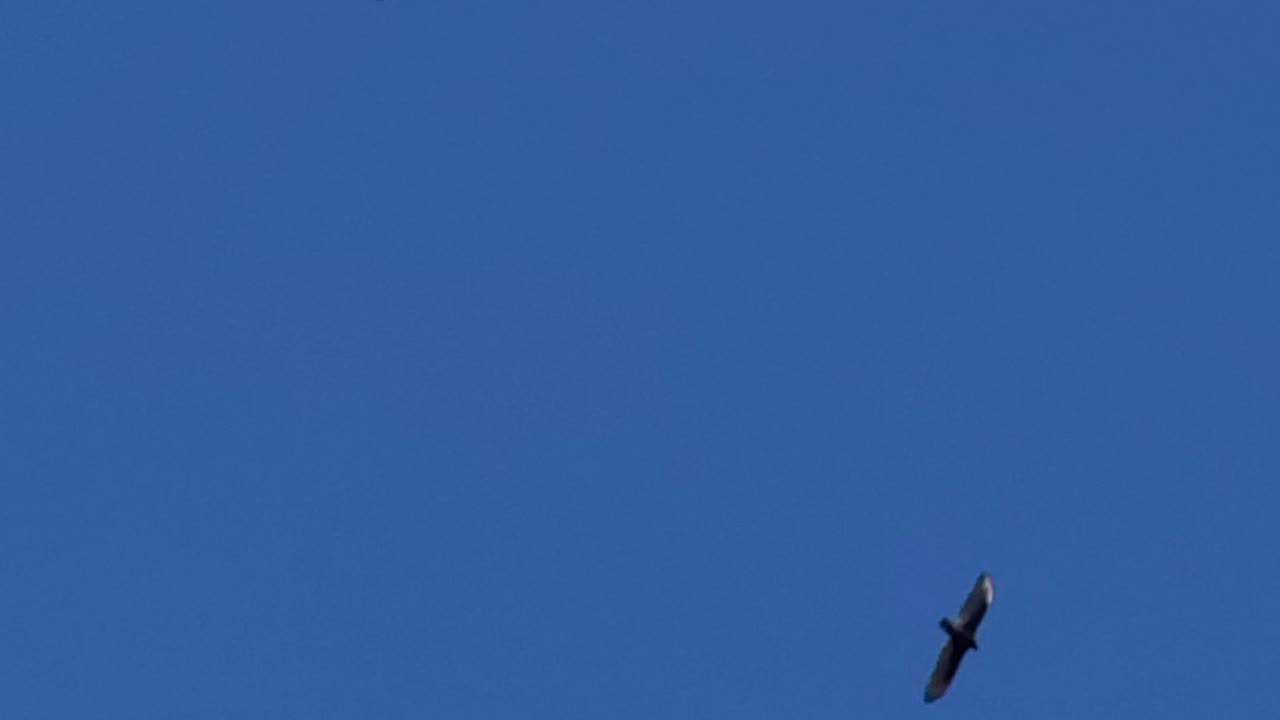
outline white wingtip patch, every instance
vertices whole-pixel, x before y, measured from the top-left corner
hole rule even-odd
[[[994,587],[990,576],[985,576],[983,584],[987,604],[992,604],[994,597]]]

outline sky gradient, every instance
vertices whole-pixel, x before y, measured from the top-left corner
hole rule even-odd
[[[11,718],[356,718],[653,720],[657,718],[1266,718],[1280,644],[1279,262],[1280,5],[1273,3],[849,3],[322,0],[162,2],[0,2],[0,547],[7,579],[0,597],[0,705]],[[951,615],[981,570],[994,574],[996,601],[947,698],[925,707],[921,693]]]

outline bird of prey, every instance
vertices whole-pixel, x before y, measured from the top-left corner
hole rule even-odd
[[[955,618],[943,618],[940,622],[941,628],[949,635],[941,650],[925,690],[924,699],[926,703],[933,702],[944,695],[951,683],[966,651],[971,648],[977,651],[976,632],[994,596],[992,577],[984,571],[978,577],[976,582]]]

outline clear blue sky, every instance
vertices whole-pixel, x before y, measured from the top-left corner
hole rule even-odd
[[[361,0],[181,2],[0,2],[0,560],[0,705],[10,718],[356,718],[652,720],[658,718],[1258,718],[1271,716],[1280,630],[1280,324],[1280,94],[1280,4],[1159,2],[570,2]],[[925,707],[921,691],[944,634],[937,627],[984,568],[996,577],[996,602],[948,697]]]

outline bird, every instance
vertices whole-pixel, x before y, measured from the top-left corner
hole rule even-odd
[[[977,651],[976,632],[994,598],[994,589],[991,574],[982,571],[955,618],[942,618],[939,624],[948,636],[940,651],[934,668],[926,686],[924,696],[925,703],[930,703],[939,699],[947,692],[965,652],[970,649]]]

